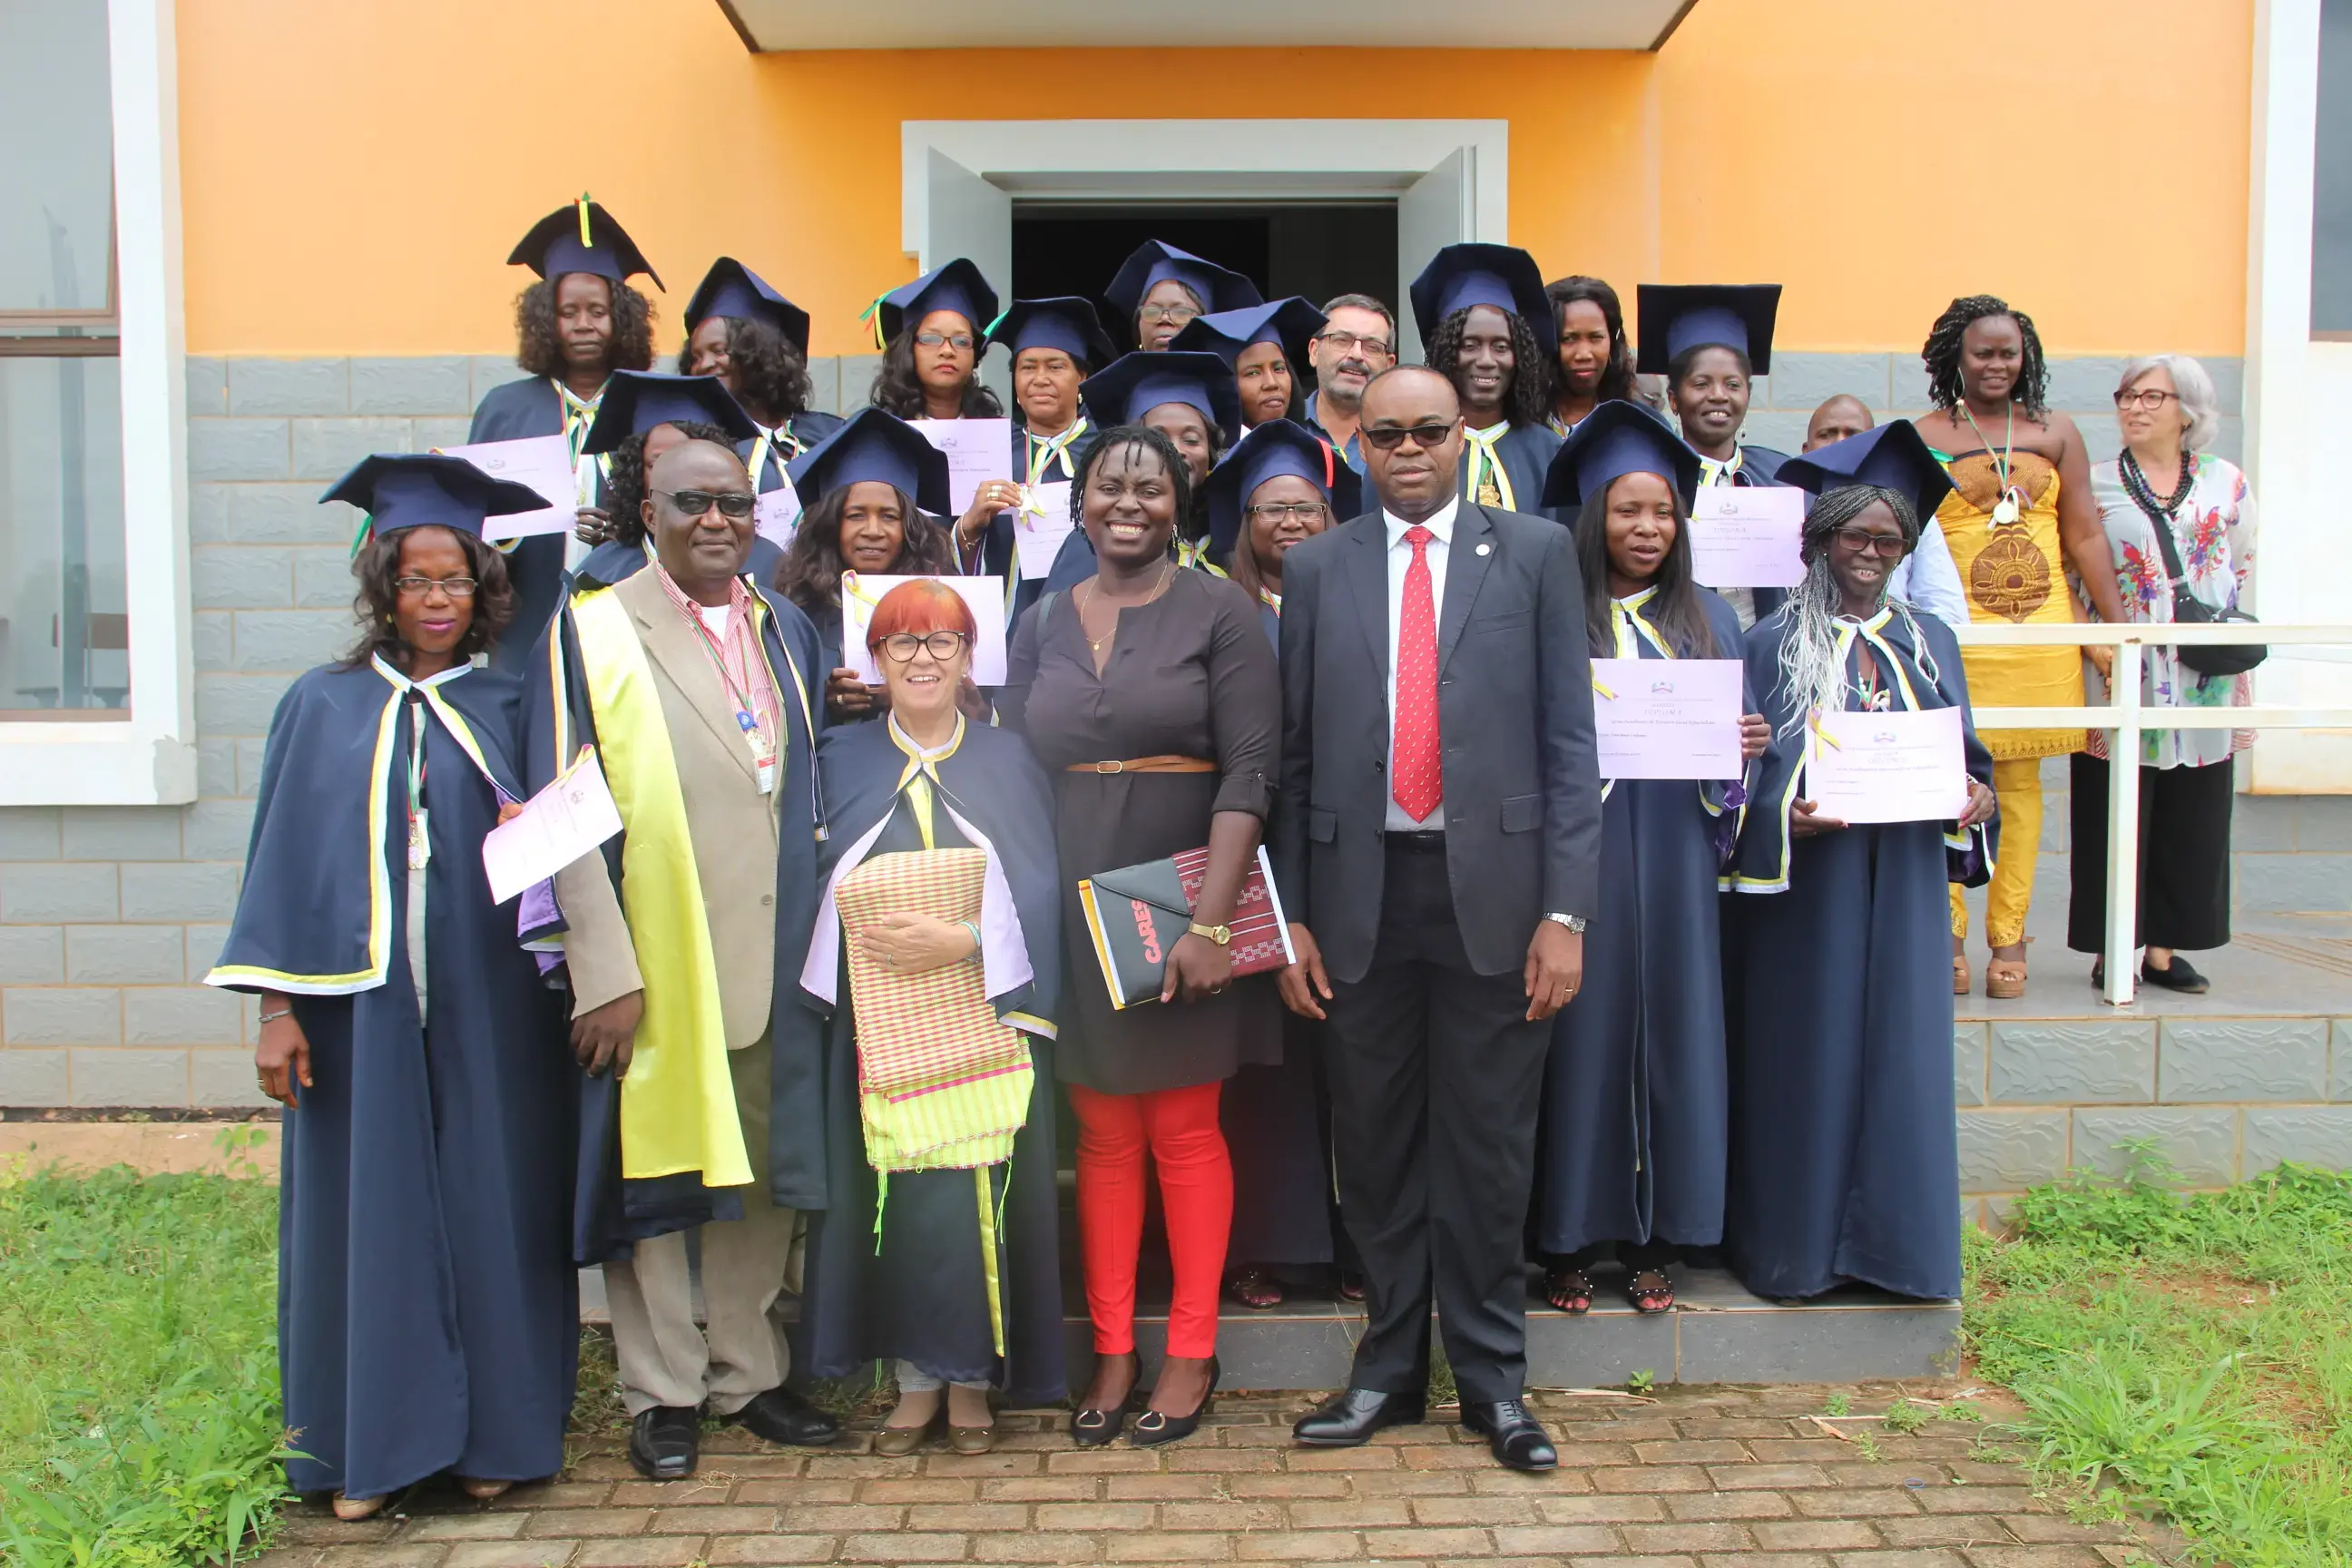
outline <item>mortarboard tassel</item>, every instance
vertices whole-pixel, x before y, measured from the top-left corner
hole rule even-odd
[[[870,321],[873,325],[875,343],[877,351],[886,350],[887,345],[885,340],[878,313],[879,309],[887,300],[891,290],[886,290],[876,298],[859,317],[860,321]]]
[[[578,214],[581,243],[584,248],[593,248],[593,244],[591,233],[589,210],[590,195],[584,190],[575,203]]]

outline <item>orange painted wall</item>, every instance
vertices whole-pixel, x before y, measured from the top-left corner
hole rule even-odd
[[[2240,352],[2252,0],[2137,0],[2128,12],[2097,0],[1977,0],[1965,38],[1929,31],[1924,9],[1876,0],[1702,0],[1662,54],[1383,50],[1002,51],[749,55],[712,0],[239,0],[181,5],[178,16],[188,342],[192,353],[266,354],[500,353],[511,344],[510,302],[525,275],[500,263],[528,223],[583,187],[617,214],[665,273],[663,347],[702,267],[720,252],[741,257],[813,312],[817,354],[860,351],[856,313],[876,292],[914,275],[899,243],[899,121],[905,119],[1234,117],[1268,101],[1265,91],[1222,98],[1200,84],[1265,79],[1299,116],[1363,116],[1389,107],[1434,118],[1509,118],[1512,235],[1552,273],[1588,269],[1614,280],[1784,280],[1782,343],[1794,348],[1910,348],[1952,293],[1996,289],[2036,313],[2054,351]],[[2009,85],[2011,131],[1992,141],[1958,130],[1983,93]],[[1997,65],[1968,74],[1970,96],[1932,89],[1936,72],[1974,37]],[[2168,247],[2153,237],[2177,223],[2188,195],[2193,227]],[[2194,91],[2169,85],[2183,60],[2196,62]]]

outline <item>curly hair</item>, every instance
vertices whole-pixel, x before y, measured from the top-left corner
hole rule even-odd
[[[1597,278],[1576,274],[1547,284],[1545,292],[1564,331],[1567,306],[1578,302],[1591,302],[1601,311],[1611,340],[1610,354],[1593,395],[1597,402],[1636,400],[1634,354],[1624,328],[1621,300],[1612,286]],[[1554,378],[1554,402],[1564,388],[1558,384],[1559,364],[1557,353],[1550,360]]]
[[[869,395],[869,404],[905,420],[927,416],[922,385],[916,372],[913,355],[915,328],[911,323],[888,342]],[[961,391],[961,416],[978,418],[1003,417],[1003,410],[998,396],[980,381],[978,356]]]
[[[1928,376],[1930,398],[1935,407],[1948,414],[1958,406],[1963,395],[1961,368],[1962,339],[1970,324],[1989,317],[2007,316],[2016,322],[2023,343],[2020,371],[2010,397],[2037,421],[2047,415],[2048,371],[2039,334],[2031,318],[1996,296],[1979,295],[1955,299],[1937,320],[1922,348],[1922,359]]]
[[[1554,370],[1528,323],[1516,312],[1505,312],[1510,333],[1515,362],[1505,400],[1505,413],[1511,425],[1542,425],[1551,411]],[[1469,307],[1445,316],[1430,340],[1424,356],[1425,364],[1446,377],[1460,392],[1459,370],[1463,340]]]
[[[840,581],[844,569],[839,536],[851,487],[845,484],[830,489],[804,512],[777,567],[772,585],[782,595],[813,616],[837,608],[840,599]],[[892,572],[902,574],[952,574],[957,571],[950,531],[916,506],[912,498],[894,489],[903,521],[903,542]]]
[[[603,476],[603,500],[612,518],[613,537],[623,543],[640,544],[645,537],[642,505],[646,498],[645,483],[646,474],[645,449],[648,432],[635,434],[624,439],[611,453],[609,464]],[[732,451],[735,439],[719,426],[699,421],[671,421],[672,426],[690,439],[711,442]]]
[[[516,301],[519,367],[534,376],[560,377],[565,368],[556,311],[556,280],[541,279],[521,291]],[[644,371],[653,363],[652,306],[646,297],[625,283],[610,285],[614,321],[609,368]]]
[[[404,668],[406,649],[394,618],[399,596],[394,581],[399,575],[400,541],[406,529],[386,534],[372,533],[352,562],[352,571],[359,584],[352,607],[361,628],[360,639],[341,660],[344,668],[359,667],[379,655],[395,668]],[[491,647],[511,619],[515,602],[504,554],[477,535],[450,529],[464,552],[477,584],[471,623],[453,651],[460,663]]]
[[[1679,490],[1669,480],[1675,526],[1675,536],[1651,583],[1657,591],[1649,617],[1678,658],[1713,658],[1718,657],[1712,628],[1698,599],[1689,542],[1689,512]],[[1610,486],[1603,486],[1586,498],[1573,525],[1573,541],[1586,591],[1589,649],[1595,657],[1614,657],[1616,649],[1612,626],[1607,529]]]
[[[728,359],[739,399],[749,409],[766,413],[770,425],[780,425],[808,409],[814,387],[803,354],[793,342],[765,319],[724,317]],[[682,374],[693,362],[691,331],[677,359]]]
[[[1187,463],[1173,441],[1159,431],[1139,424],[1118,426],[1104,433],[1084,454],[1069,493],[1073,523],[1084,531],[1084,499],[1095,470],[1108,451],[1144,449],[1158,458],[1168,473],[1174,496],[1177,531],[1181,532],[1193,513],[1197,499]]]

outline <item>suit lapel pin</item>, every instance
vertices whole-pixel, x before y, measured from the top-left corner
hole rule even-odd
[[[1475,548],[1475,554],[1482,557],[1490,554],[1492,547],[1490,543],[1482,542]]]

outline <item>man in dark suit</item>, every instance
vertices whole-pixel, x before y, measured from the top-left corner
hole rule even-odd
[[[1286,559],[1281,652],[1286,720],[1273,856],[1299,959],[1281,980],[1287,1005],[1333,1026],[1329,1066],[1341,1208],[1368,1274],[1370,1319],[1347,1392],[1294,1428],[1307,1445],[1349,1446],[1423,1415],[1433,1292],[1466,1425],[1486,1436],[1501,1463],[1531,1470],[1557,1464],[1551,1438],[1523,1405],[1526,1282],[1522,1247],[1549,1018],[1577,990],[1585,914],[1596,907],[1601,814],[1582,588],[1569,531],[1555,522],[1459,500],[1462,419],[1448,380],[1423,367],[1397,367],[1372,380],[1363,398],[1360,442],[1381,509],[1297,546]]]

